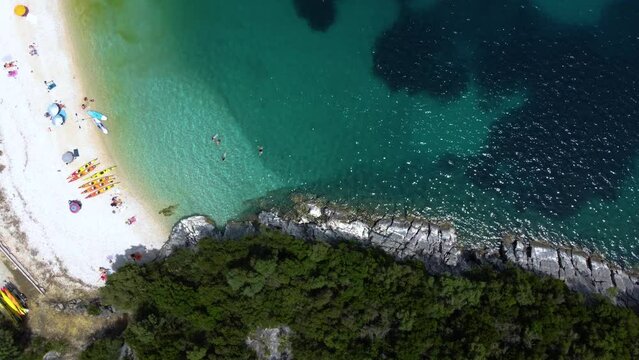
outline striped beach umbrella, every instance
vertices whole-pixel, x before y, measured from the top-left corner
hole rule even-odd
[[[69,203],[69,208],[72,213],[76,213],[79,212],[82,206],[82,203],[78,200],[70,200]]]

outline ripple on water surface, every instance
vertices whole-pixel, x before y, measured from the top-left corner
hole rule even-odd
[[[113,143],[125,158],[133,180],[148,185],[147,193],[160,204],[179,203],[179,214],[208,213],[221,222],[240,214],[249,199],[296,189],[382,210],[417,212],[429,217],[452,220],[466,241],[492,241],[508,230],[602,250],[618,260],[636,262],[635,244],[638,237],[636,156],[639,143],[637,93],[639,66],[638,2],[588,1],[570,9],[539,0],[366,1],[362,0],[327,1],[297,0],[272,2],[248,1],[191,1],[197,12],[184,12],[180,1],[93,1],[79,3],[73,11],[79,25],[92,24],[93,32],[78,35],[87,56],[102,65],[88,76],[109,100],[114,132]],[[218,132],[223,142],[218,148],[209,137]],[[264,155],[259,158],[256,147],[264,146]]]

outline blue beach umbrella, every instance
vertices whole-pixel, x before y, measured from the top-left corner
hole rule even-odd
[[[60,108],[58,104],[57,103],[53,103],[48,106],[47,111],[50,115],[51,116],[55,116],[60,112]]]
[[[59,114],[52,117],[51,121],[54,126],[59,126],[63,125],[64,121],[64,118]]]

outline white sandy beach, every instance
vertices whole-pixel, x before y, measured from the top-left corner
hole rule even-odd
[[[145,209],[127,185],[126,176],[114,169],[121,186],[95,198],[85,199],[78,188],[83,179],[70,183],[65,180],[69,174],[91,159],[98,158],[101,164],[97,171],[118,163],[104,150],[103,141],[109,141],[108,135],[103,135],[89,119],[79,125],[74,114],[88,118],[81,106],[83,96],[96,97],[87,89],[82,89],[74,62],[78,61],[64,28],[60,1],[23,1],[30,11],[27,17],[18,17],[12,12],[16,2],[0,2],[0,57],[3,61],[16,60],[19,70],[16,78],[9,77],[5,68],[0,75],[0,164],[7,166],[0,174],[0,184],[7,198],[3,211],[0,239],[21,261],[45,288],[52,278],[63,280],[68,276],[88,286],[101,286],[99,267],[111,268],[108,257],[115,259],[134,247],[158,248],[167,239],[168,231],[156,212]],[[68,117],[64,126],[54,127],[44,115],[49,105],[56,100],[64,103]],[[64,151],[79,149],[80,157],[68,166],[60,159]],[[118,193],[125,202],[125,207],[120,213],[112,214],[111,198]],[[81,199],[83,207],[76,215],[69,211],[68,200]],[[109,115],[109,109],[100,107],[101,101],[97,98],[89,107]],[[58,85],[48,93],[44,80],[53,80]],[[28,45],[35,42],[38,56],[30,56]],[[135,215],[138,221],[132,225],[126,225],[124,220]]]

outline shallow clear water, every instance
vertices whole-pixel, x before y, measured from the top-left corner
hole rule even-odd
[[[636,263],[639,232],[636,155],[639,144],[637,92],[639,68],[639,6],[632,2],[589,0],[570,7],[543,0],[435,1],[346,0],[334,2],[285,0],[203,1],[80,1],[69,9],[82,50],[87,80],[106,104],[104,110],[110,117],[109,145],[123,160],[128,179],[158,208],[179,203],[178,216],[204,212],[221,222],[239,215],[253,199],[299,190],[385,211],[405,211],[452,221],[467,242],[493,241],[508,232],[545,237],[561,243],[573,243],[599,250],[618,260]],[[210,139],[215,133],[222,139],[219,148]],[[258,146],[264,146],[264,156],[258,156]]]

